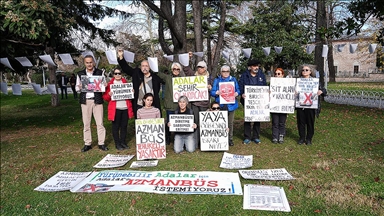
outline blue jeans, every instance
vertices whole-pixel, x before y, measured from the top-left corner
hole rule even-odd
[[[181,153],[184,149],[184,144],[186,148],[186,151],[190,152],[194,152],[196,148],[195,144],[194,133],[190,132],[192,133],[179,134],[181,133],[175,133],[174,145],[174,149],[175,153]]]

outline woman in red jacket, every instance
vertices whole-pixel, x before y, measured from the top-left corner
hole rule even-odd
[[[128,118],[133,118],[134,115],[133,112],[131,100],[127,99],[119,100],[112,100],[111,97],[113,94],[110,87],[113,84],[118,84],[127,83],[126,79],[123,78],[120,69],[114,69],[114,76],[107,85],[106,90],[103,95],[103,99],[108,102],[108,120],[112,120],[112,132],[116,148],[118,150],[128,149],[129,148],[126,142],[127,128],[128,122]]]

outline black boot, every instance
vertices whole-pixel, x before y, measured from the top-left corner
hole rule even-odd
[[[117,150],[124,150],[124,147],[123,146],[119,144],[115,144]]]

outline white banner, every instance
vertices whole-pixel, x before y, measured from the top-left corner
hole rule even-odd
[[[184,115],[172,114],[170,115],[169,116],[169,121],[171,124],[170,128],[169,126],[169,131],[172,132],[194,132],[193,123],[194,125],[194,115]]]
[[[281,187],[261,185],[245,184],[244,187],[243,205],[243,209],[262,210],[273,211],[277,211],[290,212],[291,210],[286,196],[283,188]]]
[[[76,185],[87,177],[91,172],[74,172],[60,171],[42,184],[34,189],[34,190],[39,191],[49,192],[64,191],[69,190],[76,186]]]
[[[164,118],[159,118],[155,119],[135,119],[136,137],[136,142],[137,160],[154,159],[166,159],[165,131]]]
[[[187,77],[176,77],[172,78],[173,94],[173,102],[177,102],[180,96],[184,95],[189,98],[187,99],[190,101],[205,101],[209,99],[208,87],[207,78],[206,76],[189,76]]]
[[[103,159],[94,166],[94,168],[112,168],[119,167],[123,166],[135,156],[133,155],[119,155],[107,154]]]
[[[238,173],[224,172],[204,172],[182,171],[154,171],[150,172],[146,171],[118,170],[106,171],[96,172],[93,173],[73,188],[72,187],[71,192],[85,192],[92,193],[97,192],[120,191],[129,191],[165,194],[199,194],[222,195],[242,195],[242,189]]]
[[[251,179],[270,180],[292,180],[294,179],[292,175],[290,173],[289,174],[285,168],[282,168],[278,169],[269,169],[249,170],[239,170],[240,175],[245,179]]]
[[[275,113],[294,113],[295,107],[295,91],[296,79],[294,78],[281,78],[271,77],[270,84],[270,112]]]
[[[121,100],[132,99],[134,98],[133,85],[132,83],[123,83],[121,84],[112,84],[111,83],[110,88],[112,92],[111,100]]]
[[[297,92],[296,105],[297,108],[306,108],[317,109],[318,107],[318,98],[319,98],[317,94],[319,87],[319,79],[317,78],[297,78],[296,91]]]
[[[244,100],[244,121],[247,122],[269,122],[270,120],[269,97],[269,87],[267,86],[250,86],[246,85],[245,87],[244,85],[244,93],[246,96]]]
[[[220,166],[220,168],[231,169],[240,169],[252,167],[253,159],[253,155],[240,155],[232,154],[225,152],[224,152]]]
[[[227,111],[200,111],[199,114],[200,124],[199,122],[200,136],[200,143],[201,151],[229,151],[228,138],[228,115]]]

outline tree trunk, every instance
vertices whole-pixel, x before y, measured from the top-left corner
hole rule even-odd
[[[195,0],[193,1],[192,2],[193,14],[194,26],[195,44],[195,48],[196,52],[203,52],[203,41],[202,26],[203,6],[204,2],[201,0]],[[197,57],[196,60],[197,62],[194,63],[196,63],[200,61],[202,60],[202,57]]]
[[[335,68],[334,66],[333,49],[332,41],[330,42],[329,43],[329,47],[330,49],[328,53],[328,62],[329,78],[329,82],[336,82],[335,78],[336,74]]]
[[[315,52],[315,62],[316,68],[319,72],[320,76],[320,82],[324,84],[324,59],[322,55],[323,44],[326,44],[325,37],[325,35],[322,35],[319,30],[321,29],[325,29],[327,26],[326,14],[325,5],[325,0],[317,0],[316,19],[316,28],[317,30],[315,36],[315,45],[316,43]]]
[[[216,66],[218,66],[221,55],[220,56],[220,51],[223,46],[224,40],[225,23],[226,15],[226,4],[225,0],[222,0],[220,3],[220,9],[221,11],[220,16],[220,20],[218,36],[217,44],[215,48],[213,64],[212,71],[213,77],[216,77],[216,73],[217,75],[219,68]]]
[[[54,84],[56,89],[56,94],[51,94],[51,105],[54,107],[56,107],[60,105],[58,90],[57,84],[56,73],[56,66],[54,66],[48,65],[49,77],[49,82],[50,84]],[[54,57],[54,49],[51,47],[46,47],[46,53],[50,55],[52,59],[56,59]]]

